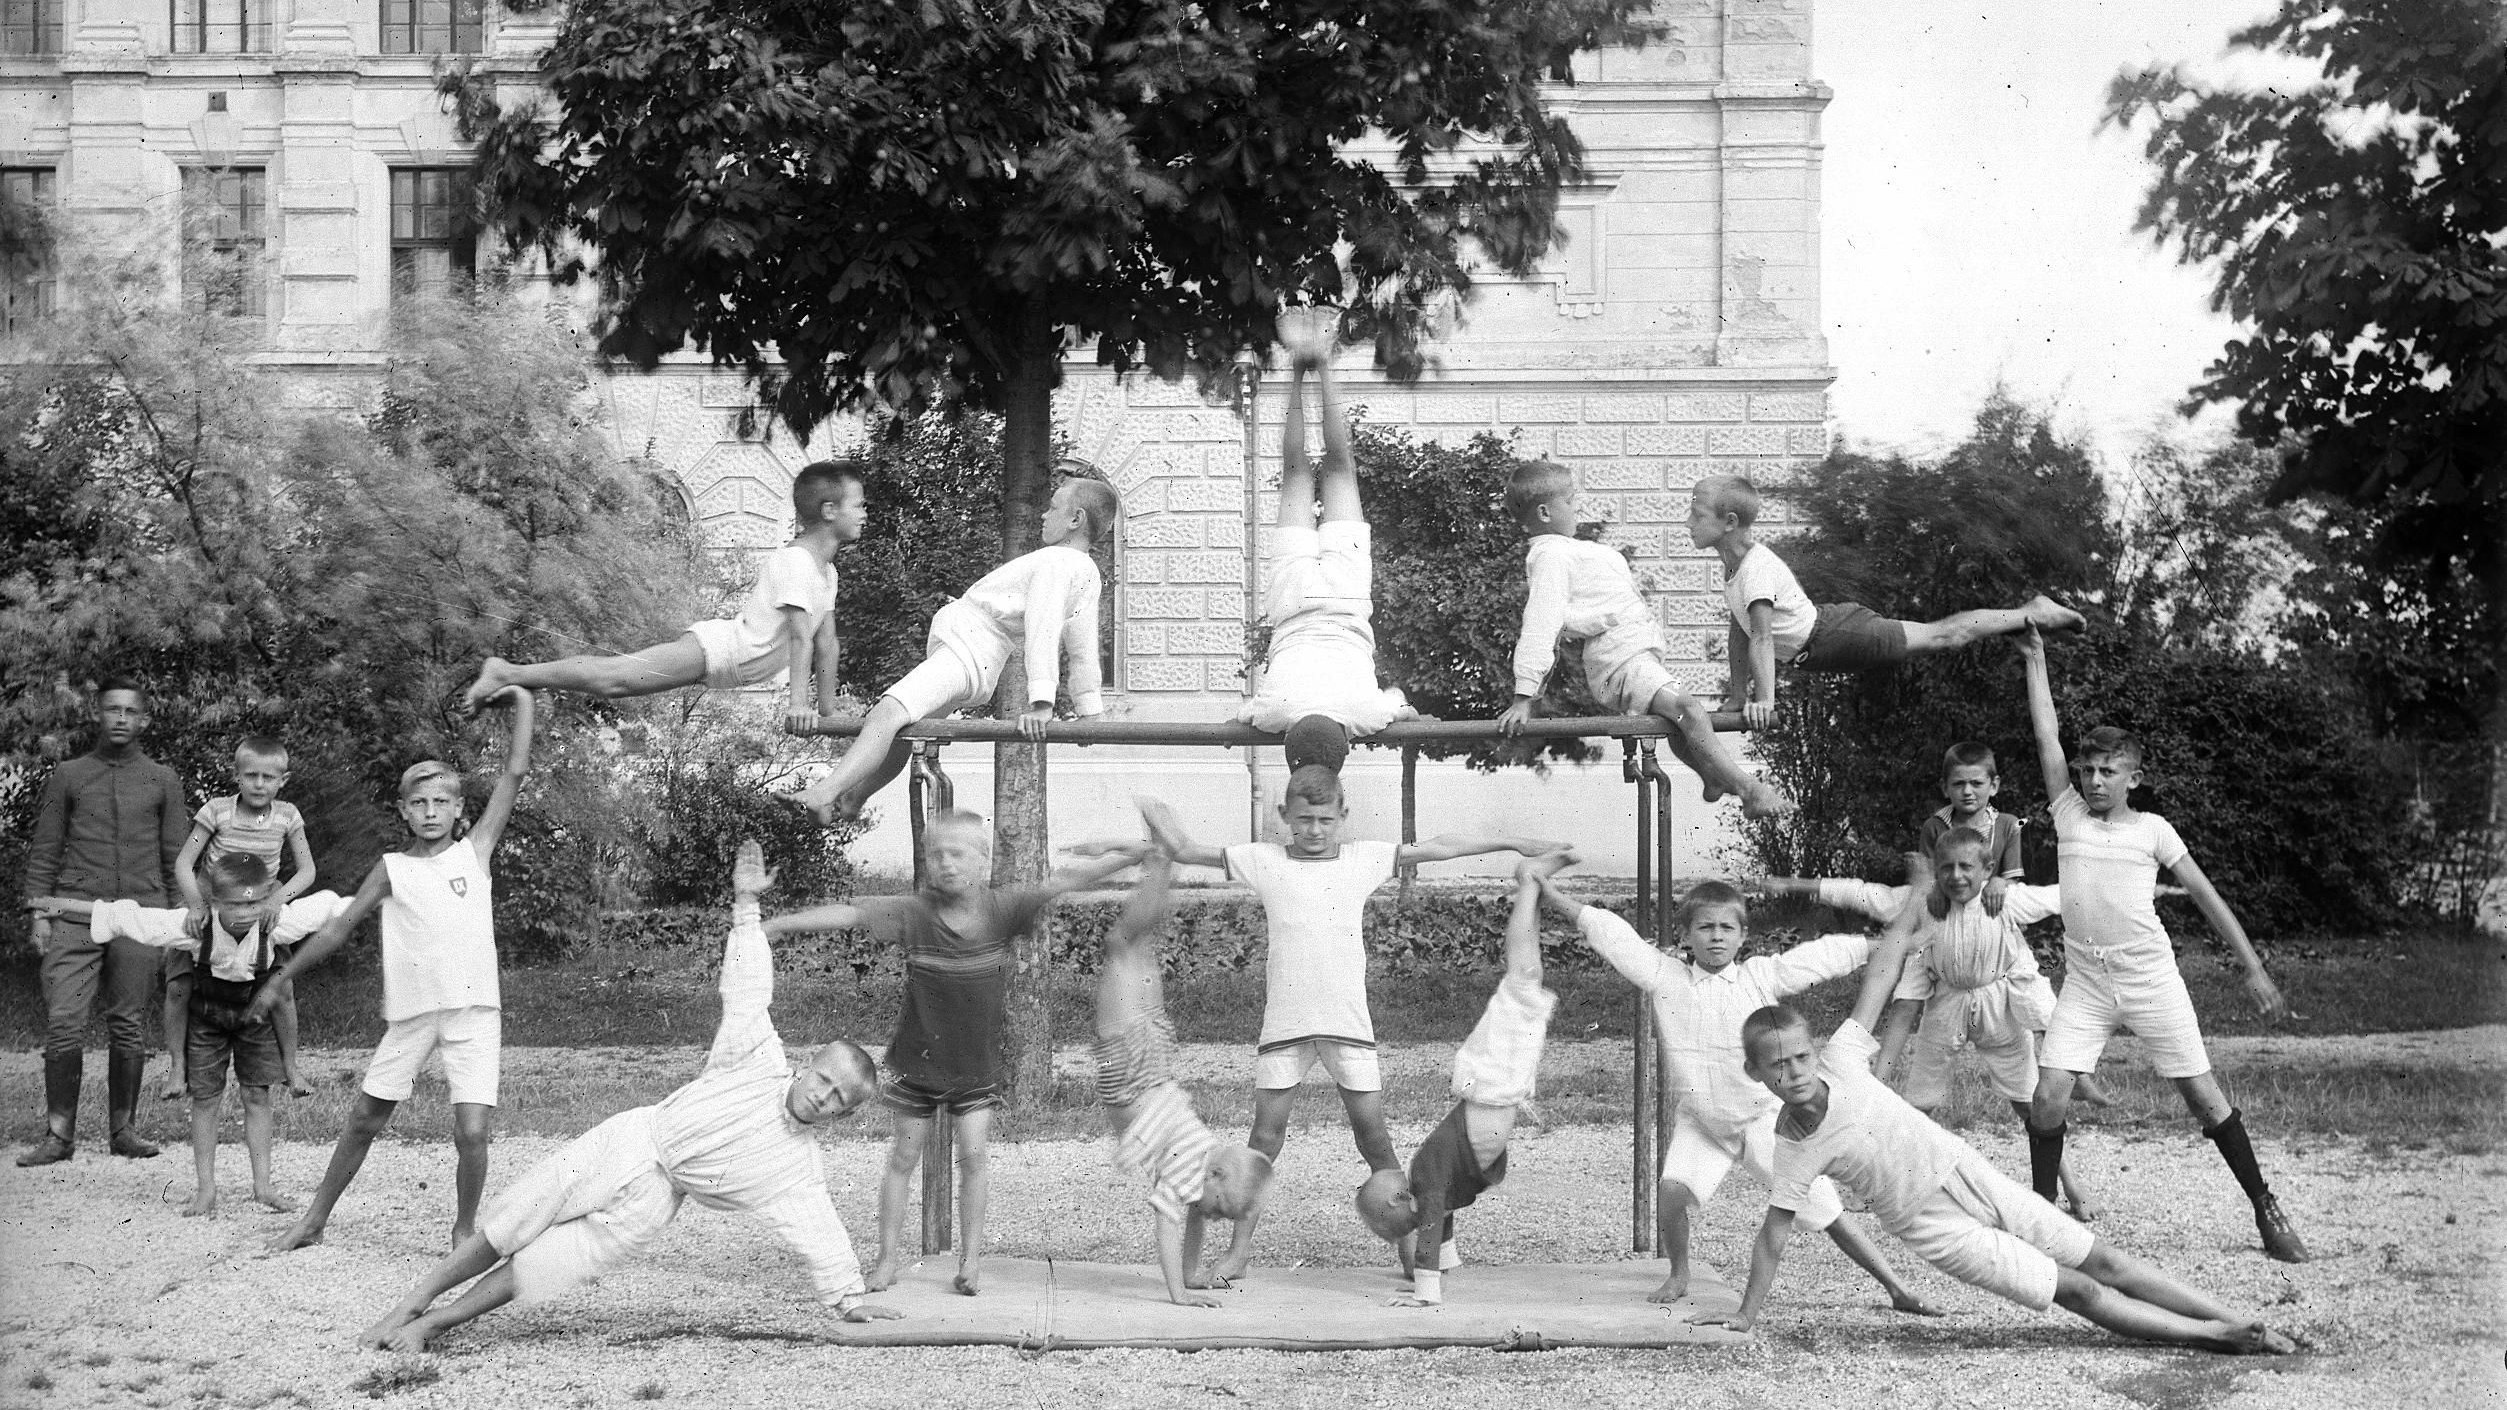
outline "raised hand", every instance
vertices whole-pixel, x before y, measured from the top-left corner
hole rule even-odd
[[[744,898],[754,897],[770,889],[773,884],[773,873],[767,868],[761,844],[755,838],[742,841],[736,855],[732,883],[735,895]]]

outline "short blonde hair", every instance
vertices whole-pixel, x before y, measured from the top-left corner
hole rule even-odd
[[[411,765],[400,775],[397,796],[405,800],[424,784],[439,778],[451,779],[456,797],[462,792],[460,772],[444,761],[430,759]]]
[[[1699,479],[1694,488],[1693,497],[1718,516],[1731,515],[1745,529],[1753,526],[1761,505],[1759,493],[1748,479],[1734,475],[1714,475]]]
[[[971,836],[988,852],[992,849],[993,837],[989,823],[981,815],[969,810],[951,808],[932,812],[926,820],[924,842],[928,846],[945,834],[952,833]]]
[[[1398,1169],[1374,1170],[1355,1192],[1354,1203],[1361,1220],[1379,1238],[1391,1243],[1418,1227],[1419,1211],[1405,1175]]]
[[[1121,519],[1120,497],[1110,484],[1101,479],[1078,475],[1069,475],[1061,482],[1071,488],[1074,505],[1080,510],[1089,529],[1093,543],[1106,543]],[[1086,463],[1065,461],[1064,465]]]
[[[1225,1197],[1207,1200],[1209,1212],[1232,1219],[1241,1219],[1251,1214],[1262,1202],[1272,1178],[1273,1164],[1269,1158],[1249,1146],[1222,1146],[1213,1150],[1205,1166],[1205,1196],[1210,1193],[1209,1176],[1216,1176],[1218,1188]]]
[[[1510,474],[1505,491],[1505,506],[1510,516],[1520,521],[1527,519],[1534,509],[1574,490],[1575,484],[1572,472],[1562,465],[1547,461],[1531,461],[1518,464]]]

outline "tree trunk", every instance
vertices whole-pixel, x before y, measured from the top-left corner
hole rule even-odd
[[[1040,317],[1024,330],[1004,394],[1002,553],[1004,561],[1040,547],[1040,517],[1050,496],[1051,392],[1059,373],[1058,331]],[[995,885],[1032,885],[1046,875],[1050,855],[1046,811],[1045,749],[1032,744],[996,744],[993,879]],[[1012,1104],[1025,1111],[1041,1108],[1049,1096],[1051,1064],[1049,924],[1043,922],[1018,940],[1004,1035]],[[995,698],[996,712],[1007,719],[1027,708],[1027,683],[1022,662],[1014,653]]]

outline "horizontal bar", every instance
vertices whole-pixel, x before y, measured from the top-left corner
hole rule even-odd
[[[1282,737],[1242,723],[1057,719],[1046,725],[1047,742],[1091,744],[1259,746],[1279,744]],[[1663,738],[1671,734],[1669,723],[1653,714],[1535,719],[1525,723],[1520,736],[1535,739],[1580,738]],[[1496,720],[1417,720],[1400,721],[1356,742],[1373,747],[1500,738]],[[1021,738],[1015,721],[992,719],[917,720],[898,731],[903,739],[976,742],[1017,742]],[[862,732],[862,719],[821,717],[818,725],[793,731],[804,736],[851,738]],[[1709,716],[1716,731],[1735,732],[1744,728],[1739,713],[1717,713]]]

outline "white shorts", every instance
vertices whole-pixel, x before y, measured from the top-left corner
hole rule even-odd
[[[1629,715],[1651,714],[1654,700],[1664,687],[1678,684],[1657,651],[1638,651],[1614,665],[1595,672],[1588,661],[1587,684],[1597,703],[1615,713]]]
[[[1253,1082],[1257,1090],[1272,1091],[1297,1088],[1318,1062],[1339,1088],[1349,1091],[1373,1092],[1382,1090],[1380,1063],[1375,1048],[1329,1038],[1309,1038],[1256,1053]]]
[[[782,638],[760,643],[735,619],[718,619],[692,623],[686,631],[696,638],[704,654],[705,686],[715,689],[735,689],[769,681],[782,674],[788,666],[788,645]]]
[[[1371,621],[1371,530],[1363,522],[1331,521],[1313,529],[1281,528],[1275,542],[1275,568],[1264,611],[1274,635],[1262,668],[1259,691],[1239,708],[1237,718],[1269,732],[1281,732],[1306,715],[1320,714],[1347,727],[1355,738],[1373,734],[1391,722],[1408,703],[1400,691],[1378,686]]]
[[[2108,1038],[2120,1027],[2129,1027],[2138,1038],[2155,1073],[2171,1080],[2200,1076],[2212,1070],[2189,994],[2171,955],[2123,961],[2079,946],[2067,946],[2067,969],[2040,1058],[2044,1067],[2079,1073],[2095,1070]]]
[[[363,1093],[382,1101],[400,1102],[410,1098],[418,1072],[430,1053],[439,1056],[453,1104],[497,1105],[501,1046],[501,1010],[495,1007],[473,1006],[430,1011],[392,1022],[371,1057],[362,1082]]]
[[[2085,1227],[1978,1157],[1959,1161],[1936,1194],[1915,1212],[1906,1226],[1892,1231],[1912,1250],[1945,1274],[2036,1311],[2053,1305],[2059,1267],[2079,1268],[2091,1251],[2095,1236]]]
[[[991,702],[998,686],[1000,673],[1008,658],[1008,648],[975,611],[953,600],[935,613],[927,636],[925,660],[883,693],[899,702],[914,720],[937,718]]]
[[[1482,1017],[1455,1054],[1451,1094],[1456,1100],[1491,1106],[1514,1107],[1532,1098],[1549,1021],[1558,997],[1533,979],[1509,975],[1502,981],[1485,1008]]]
[[[622,1264],[652,1244],[676,1216],[683,1197],[663,1170],[651,1134],[652,1108],[638,1108],[610,1118],[529,1169],[487,1208],[479,1229],[492,1247],[512,1260],[518,1301],[526,1305],[550,1300]]]
[[[1311,528],[1283,527],[1277,530],[1274,545],[1274,570],[1265,605],[1266,619],[1275,630],[1291,618],[1306,612],[1327,613],[1351,619],[1371,635],[1372,580],[1371,527],[1362,521],[1335,520]]]
[[[1970,991],[1938,987],[1926,1002],[1920,1027],[1913,1038],[1905,1099],[1919,1108],[1932,1108],[1947,1099],[1952,1054],[1970,1042],[1985,1062],[1995,1091],[2008,1100],[2027,1101],[2034,1095],[2040,1057],[2034,1031],[2051,1021],[2045,983],[2040,976],[2022,980],[2000,980]]]
[[[1710,1200],[1737,1160],[1754,1179],[1773,1190],[1772,1160],[1776,1112],[1770,1110],[1734,1135],[1710,1129],[1683,1106],[1676,1114],[1660,1177],[1687,1189],[1701,1207]],[[1794,1210],[1797,1226],[1812,1231],[1827,1229],[1844,1211],[1835,1182],[1823,1175],[1812,1183],[1803,1207]]]

